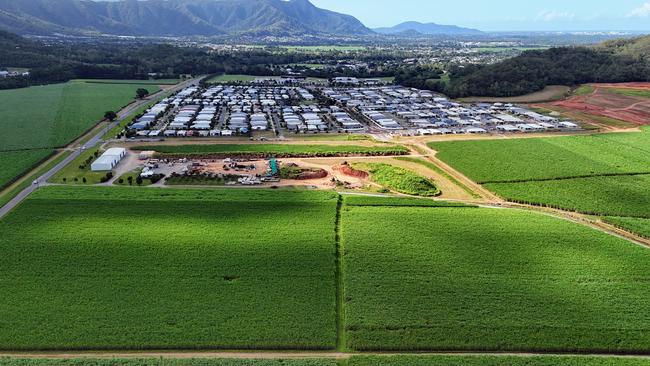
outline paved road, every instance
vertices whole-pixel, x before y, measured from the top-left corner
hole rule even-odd
[[[50,170],[38,178],[28,187],[22,191],[15,197],[0,209],[0,219],[5,216],[38,188],[43,185],[56,174],[80,155],[85,150],[94,148],[101,143],[104,136],[132,113],[142,106],[160,98],[165,91],[162,90],[157,93],[131,104],[125,108],[118,112],[118,119],[107,126],[80,147],[78,147],[65,159]],[[194,79],[183,82],[168,90],[173,92],[191,85],[198,84],[199,79]]]

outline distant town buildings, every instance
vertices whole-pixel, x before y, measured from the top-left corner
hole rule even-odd
[[[17,77],[26,77],[30,75],[30,71],[16,71],[0,70],[0,78]]]

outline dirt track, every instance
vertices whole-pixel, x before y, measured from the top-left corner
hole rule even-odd
[[[603,358],[616,357],[638,359],[650,359],[650,355],[624,355],[612,353],[573,354],[511,352],[429,352],[404,352],[400,353],[390,352],[347,353],[343,352],[313,352],[309,351],[299,352],[288,351],[284,352],[271,351],[245,352],[225,351],[221,352],[207,351],[140,351],[126,352],[122,351],[82,352],[68,351],[70,352],[10,352],[0,353],[0,358],[47,359],[139,359],[147,358],[180,359],[261,359],[276,360],[299,359],[328,359],[345,360],[355,356],[380,356],[385,357],[405,355],[422,357],[433,356],[481,356],[504,357],[522,357],[553,356],[580,357],[585,356]]]

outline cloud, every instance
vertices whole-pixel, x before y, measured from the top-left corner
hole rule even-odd
[[[627,17],[646,17],[650,16],[650,2],[643,3],[640,7],[636,8],[629,13],[628,13]]]
[[[549,22],[559,20],[570,20],[575,18],[575,14],[571,13],[552,10],[543,10],[536,15],[535,21],[542,21]]]

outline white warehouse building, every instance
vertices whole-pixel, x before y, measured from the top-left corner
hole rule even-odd
[[[126,149],[122,148],[111,148],[106,150],[102,155],[91,164],[91,171],[109,171],[113,169],[127,154]]]

